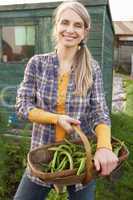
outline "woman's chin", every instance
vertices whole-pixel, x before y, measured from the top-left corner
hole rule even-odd
[[[78,45],[70,43],[66,42],[62,44],[64,45],[63,46],[67,48],[74,48]]]

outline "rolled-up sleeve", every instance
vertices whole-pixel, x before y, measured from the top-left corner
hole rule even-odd
[[[15,108],[16,108],[16,112],[19,118],[24,119],[28,119],[28,114],[29,110],[30,110],[35,107],[35,99],[36,81],[36,62],[37,62],[34,55],[29,61],[27,64],[25,69],[23,81],[21,83],[17,91],[16,103]]]
[[[102,123],[106,124],[110,126],[111,124],[109,115],[109,111],[107,106],[104,92],[103,85],[102,73],[100,67],[96,61],[94,64],[93,83],[91,91],[90,100],[90,107],[88,116],[90,125],[93,131],[97,125],[101,123]]]

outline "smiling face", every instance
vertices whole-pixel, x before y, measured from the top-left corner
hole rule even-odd
[[[80,16],[75,12],[71,9],[66,9],[65,11],[61,13],[59,20],[57,22],[56,26],[56,30],[57,44],[58,44],[65,47],[78,47],[78,44],[84,39],[85,35],[85,29],[84,22]]]

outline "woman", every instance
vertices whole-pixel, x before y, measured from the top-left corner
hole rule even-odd
[[[103,176],[110,174],[112,170],[116,167],[118,159],[112,151],[110,139],[110,121],[103,91],[102,81],[100,68],[97,62],[92,57],[86,45],[86,41],[90,28],[90,17],[86,9],[81,3],[75,2],[64,2],[56,9],[54,19],[54,27],[53,34],[56,47],[56,51],[51,53],[38,55],[33,56],[28,63],[26,68],[23,82],[22,82],[18,91],[16,107],[18,115],[33,122],[33,129],[32,134],[31,149],[38,147],[39,145],[62,140],[68,132],[71,137],[77,137],[72,132],[72,124],[79,125],[86,134],[95,133],[97,137],[97,150],[94,157],[94,164],[97,171]],[[28,167],[22,179],[17,192],[13,200],[44,200],[47,196],[47,195],[51,187],[35,177],[32,176]],[[70,200],[78,200],[82,198],[85,200],[90,200],[94,199],[94,193],[95,185],[93,181],[84,187],[80,184],[68,187],[69,197]]]

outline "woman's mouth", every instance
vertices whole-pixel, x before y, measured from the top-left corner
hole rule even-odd
[[[67,40],[74,40],[76,37],[64,35],[62,36]]]

